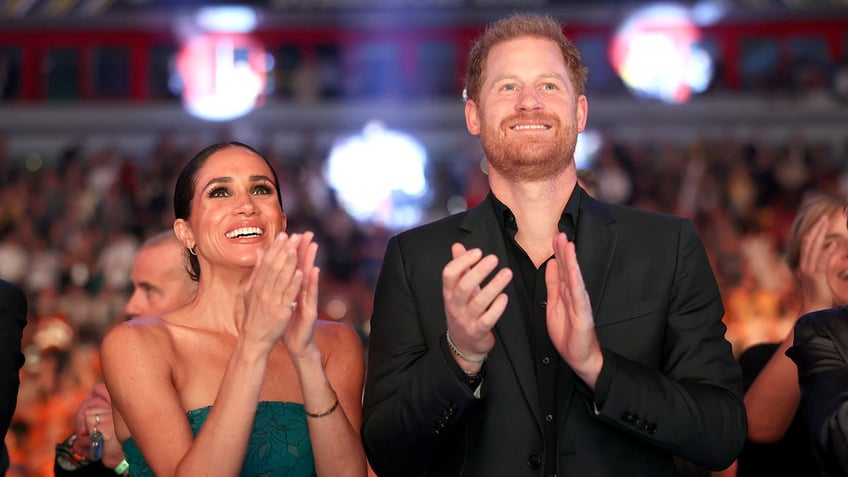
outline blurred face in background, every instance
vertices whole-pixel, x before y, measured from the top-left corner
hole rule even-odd
[[[839,210],[831,215],[825,238],[825,245],[833,243],[835,248],[829,260],[826,273],[828,283],[834,298],[834,305],[848,305],[848,223],[846,223],[846,217],[843,211]]]
[[[137,253],[132,265],[131,280],[134,287],[134,292],[125,306],[125,312],[129,318],[157,315],[176,309],[186,303],[194,296],[197,286],[196,282],[192,281],[186,269],[185,256],[185,250],[175,236],[172,240],[168,240],[141,248]]]

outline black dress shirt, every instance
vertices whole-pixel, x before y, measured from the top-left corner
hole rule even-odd
[[[540,408],[544,417],[542,424],[545,450],[543,459],[544,475],[556,475],[557,445],[557,398],[560,376],[570,372],[551,341],[548,334],[546,320],[547,293],[545,279],[545,269],[550,257],[538,268],[515,239],[518,229],[517,222],[513,213],[491,193],[490,198],[504,234],[509,264],[515,276],[524,286],[517,286],[529,336],[540,400]],[[559,232],[564,232],[571,242],[575,239],[582,190],[576,186],[561,215],[558,225]]]

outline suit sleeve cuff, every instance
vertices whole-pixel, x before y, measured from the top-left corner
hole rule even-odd
[[[482,395],[483,385],[486,368],[486,363],[484,362],[479,372],[475,375],[470,375],[466,374],[455,360],[447,342],[446,335],[444,333],[439,341],[442,354],[449,367],[456,376],[459,381],[466,384],[474,397],[479,399]]]
[[[604,362],[593,390],[581,380],[577,379],[577,389],[592,405],[593,410],[596,415],[600,413],[599,409],[601,409],[608,396],[615,367],[615,354],[602,347]]]

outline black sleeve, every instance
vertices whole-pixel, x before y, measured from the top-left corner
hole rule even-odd
[[[785,352],[797,365],[801,392],[801,406],[811,430],[811,435],[817,455],[832,476],[848,476],[848,361],[845,354],[848,349],[848,308],[842,308],[815,312],[801,317],[795,325],[794,345]]]
[[[27,301],[23,292],[13,284],[0,280],[0,437],[5,438],[7,432],[16,407],[18,390],[20,385],[19,372],[24,363],[24,356],[22,352],[22,337],[27,315]],[[9,459],[3,440],[0,440],[0,474],[4,474],[9,465]]]

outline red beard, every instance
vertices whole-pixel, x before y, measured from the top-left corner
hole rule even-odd
[[[495,169],[506,178],[513,181],[528,182],[542,181],[554,177],[562,172],[573,163],[577,137],[576,125],[571,124],[560,130],[561,124],[558,118],[535,115],[519,115],[507,118],[497,127],[484,127],[480,134],[481,144],[491,168]],[[561,133],[553,137],[528,134],[524,138],[511,134],[509,138],[504,137],[503,131],[508,131],[508,124],[514,124],[518,119],[549,124]]]

